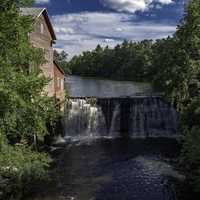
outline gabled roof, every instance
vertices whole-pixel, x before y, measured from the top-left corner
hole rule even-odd
[[[43,15],[45,19],[51,35],[53,40],[56,40],[56,36],[52,25],[50,19],[46,8],[37,8],[33,7],[29,8],[27,7],[23,7],[25,8],[20,8],[20,13],[21,11],[22,15],[27,16],[32,16],[34,19],[35,20],[41,16],[42,15]]]
[[[62,74],[65,75],[65,74],[64,70],[60,67],[56,61],[55,60],[53,61],[55,65]]]

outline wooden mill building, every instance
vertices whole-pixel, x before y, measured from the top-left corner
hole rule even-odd
[[[54,60],[53,49],[53,44],[54,44],[56,40],[56,36],[52,25],[47,11],[45,8],[20,8],[22,15],[32,16],[34,19],[34,23],[33,30],[29,35],[30,41],[33,46],[33,47],[43,49],[43,50],[45,54],[45,58],[46,62],[41,67],[41,69],[46,78],[50,78],[51,80],[44,90],[50,97],[55,97],[55,98],[58,103],[59,104],[63,104],[65,96],[64,83],[64,72],[58,65]]]

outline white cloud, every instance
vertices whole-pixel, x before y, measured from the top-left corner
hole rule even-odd
[[[95,48],[98,43],[104,46],[108,45],[113,48],[116,44],[120,43],[125,39],[129,40],[138,41],[145,39],[156,39],[165,37],[174,33],[176,29],[176,26],[172,26],[164,23],[158,23],[146,21],[142,22],[137,22],[135,16],[128,14],[122,13],[118,13],[110,12],[112,13],[94,12],[87,12],[83,13],[78,13],[62,15],[53,16],[52,20],[58,40],[55,47],[60,50],[62,49],[66,51],[71,57],[76,54],[79,54],[83,51],[90,50]]]
[[[117,26],[116,31],[121,32],[123,31],[123,28],[119,27],[118,28]]]
[[[164,4],[169,4],[174,2],[171,0],[157,0],[159,3]]]
[[[36,0],[35,2],[38,4],[45,4],[50,2],[50,0]]]
[[[68,35],[74,34],[74,30],[72,28],[68,27],[63,27],[55,26],[55,28],[54,29],[57,34],[70,34]]]
[[[125,11],[126,12],[135,13],[137,11],[143,11],[148,10],[151,6],[152,8],[152,4],[156,3],[165,4],[169,4],[173,3],[173,0],[101,0],[101,1],[104,5],[113,9],[121,12]]]
[[[114,39],[106,38],[106,40],[105,38],[103,42],[108,43],[112,43],[116,41]]]

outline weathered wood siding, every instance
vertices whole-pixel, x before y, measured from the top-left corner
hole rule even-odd
[[[44,49],[46,62],[45,64],[41,66],[42,71],[45,76],[52,79],[52,80],[45,89],[45,92],[47,92],[49,96],[53,96],[55,95],[54,78],[54,72],[53,55],[52,38],[47,25],[45,19],[43,15],[41,15],[35,22],[34,27],[34,31],[29,35],[31,43],[32,43],[34,47]]]
[[[58,102],[60,102],[60,103],[62,107],[65,99],[64,81],[64,75],[59,69],[56,65],[55,63],[54,65],[54,84],[55,96]]]

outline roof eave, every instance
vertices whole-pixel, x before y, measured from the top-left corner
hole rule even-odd
[[[51,37],[52,35],[52,40],[56,41],[55,40],[57,39],[56,36],[55,32],[52,25],[50,20],[49,17],[48,13],[46,8],[45,7],[38,17],[42,14],[44,15],[42,16],[44,16],[50,31]]]
[[[61,73],[65,76],[65,73],[63,69],[59,66],[55,60],[53,61],[54,63]]]

